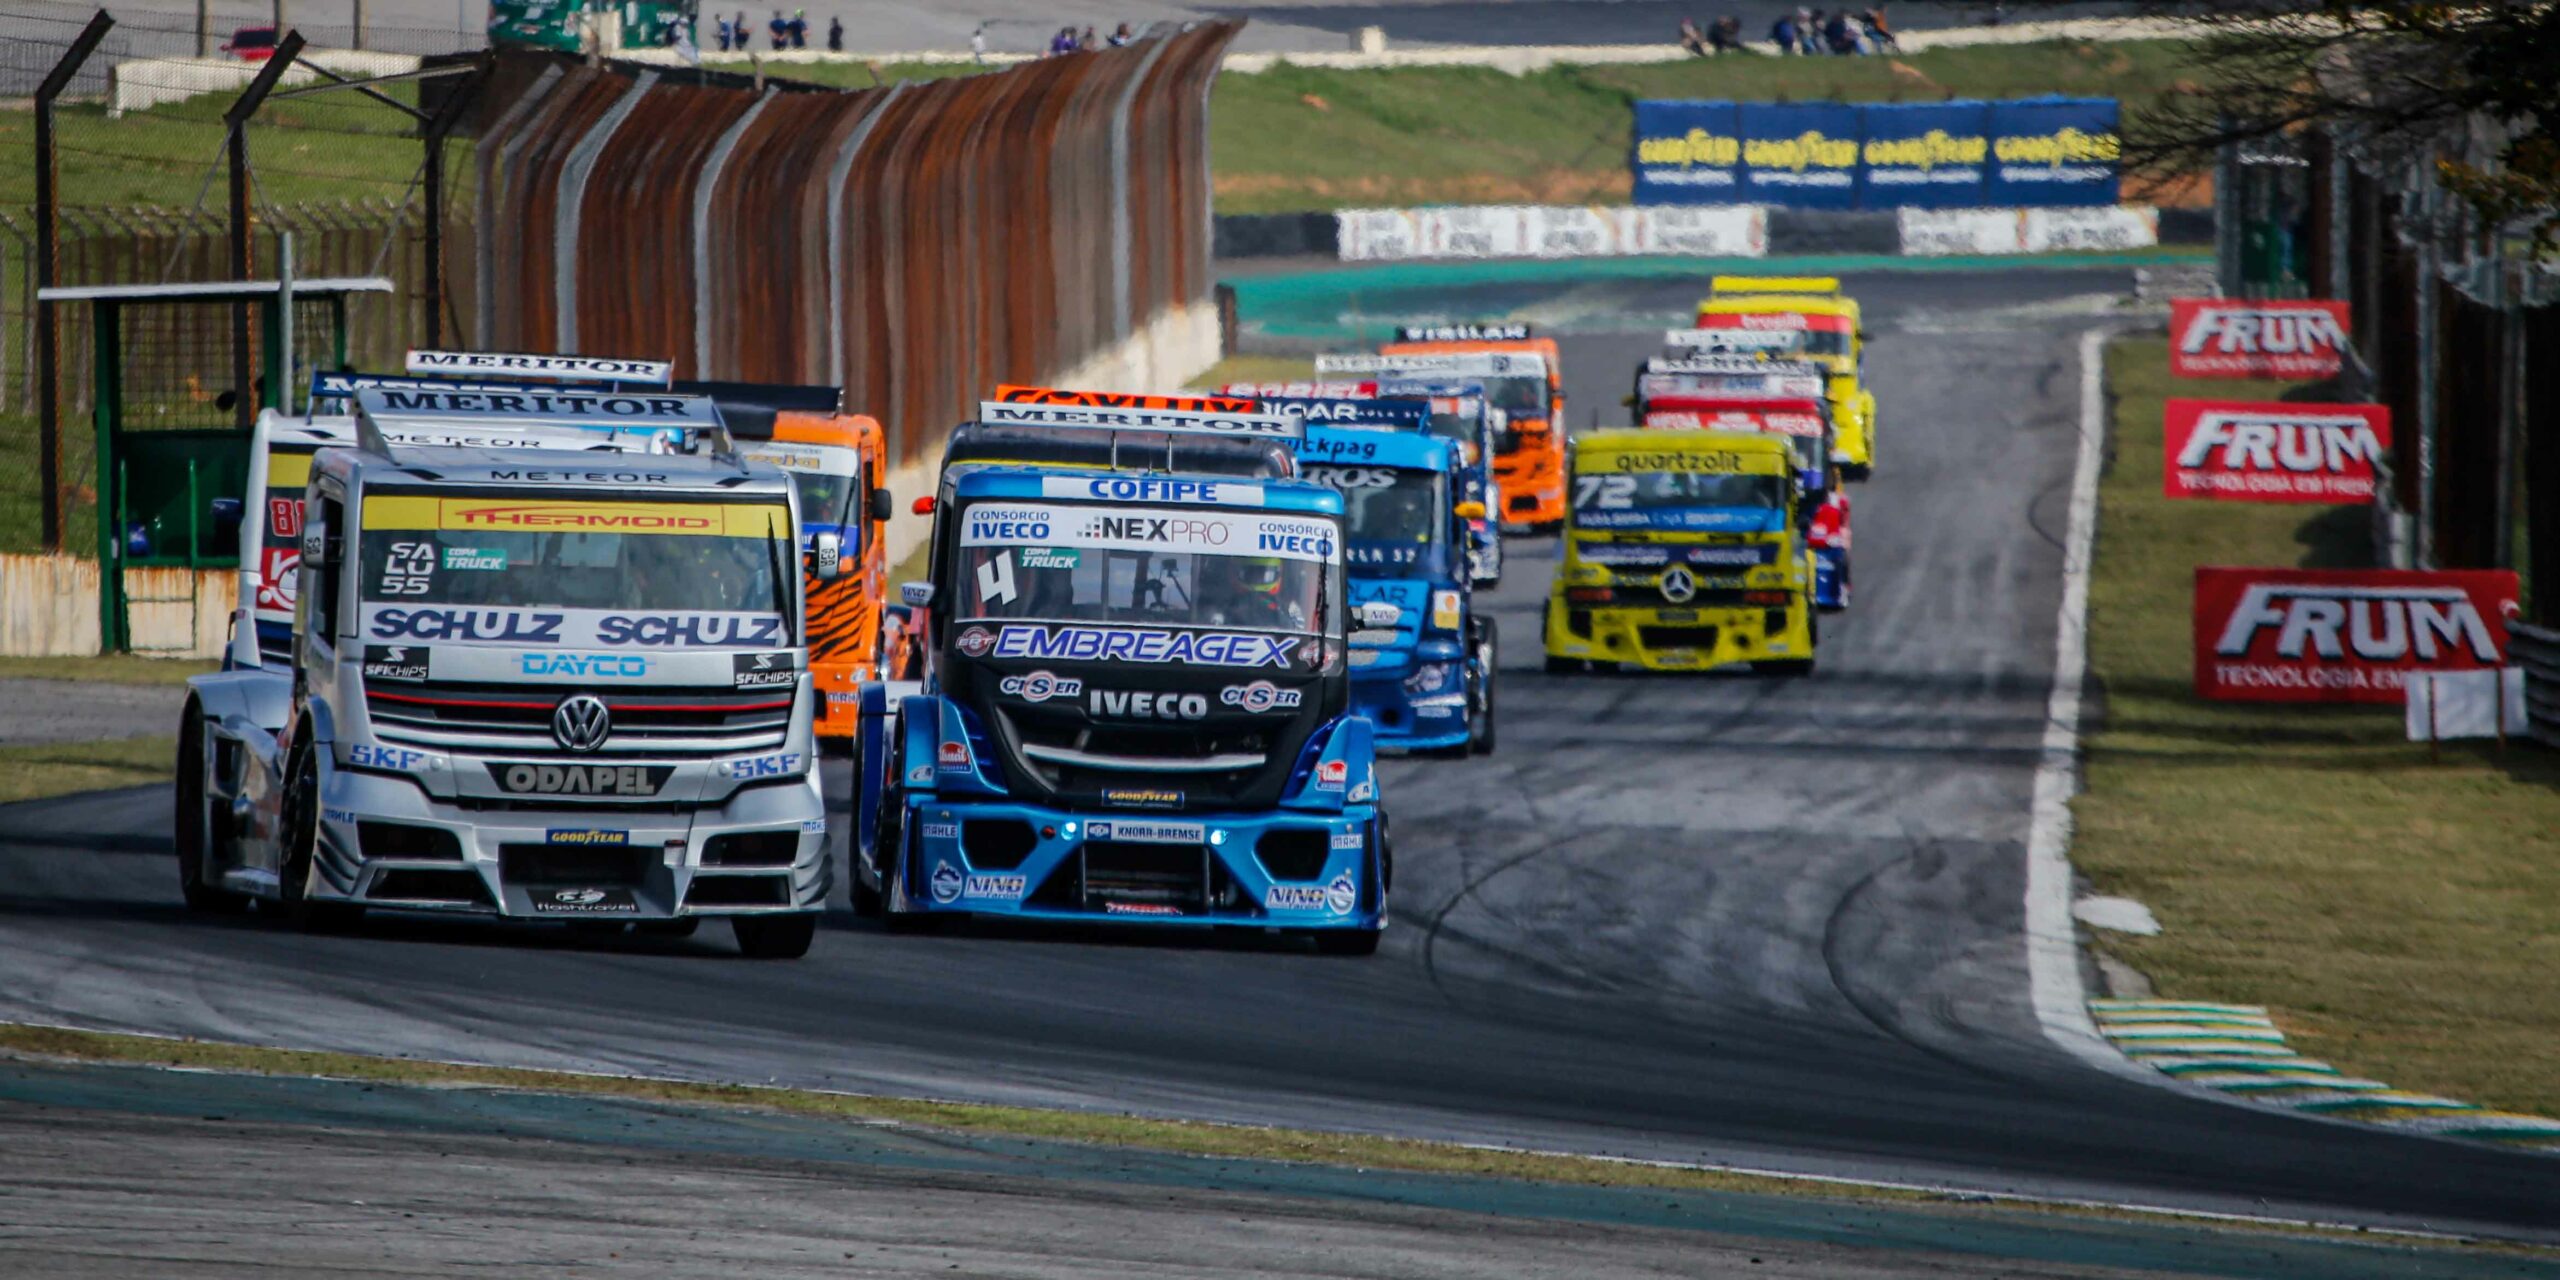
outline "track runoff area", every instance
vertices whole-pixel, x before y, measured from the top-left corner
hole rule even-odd
[[[1476,598],[1498,627],[1500,746],[1488,755],[1383,761],[1377,780],[1394,819],[1395,877],[1379,954],[1351,961],[1257,938],[999,925],[910,937],[854,915],[841,859],[857,813],[852,764],[831,758],[823,781],[839,875],[813,949],[797,964],[740,963],[711,935],[597,937],[386,913],[343,935],[214,924],[178,912],[165,790],[22,807],[0,849],[15,909],[0,932],[0,970],[42,979],[0,985],[0,1017],[18,1021],[478,1062],[1308,1127],[2243,1217],[2529,1238],[2549,1231],[2560,1185],[2545,1158],[2265,1113],[2118,1072],[2075,1034],[2076,978],[2053,930],[2059,864],[2034,824],[2054,785],[2058,672],[2069,680],[2072,574],[2085,560],[2095,412],[2093,327],[2132,283],[2123,269],[1851,276],[1872,340],[1864,373],[1880,404],[1873,477],[1854,487],[1856,600],[1821,623],[1819,669],[1808,677],[1549,672],[1539,639],[1558,550],[1552,537],[1507,539],[1502,582]],[[1695,282],[1625,281],[1607,302],[1644,321],[1617,330],[1586,317],[1559,344],[1573,431],[1618,420],[1632,373],[1699,295]]]

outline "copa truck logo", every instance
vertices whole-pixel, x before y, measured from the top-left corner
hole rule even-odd
[[[2347,302],[2295,300],[2241,301],[2215,299],[2174,299],[2171,328],[2172,373],[2182,377],[2303,379],[2333,377],[2343,368],[2343,354],[2350,344]]]
[[[2197,570],[2193,626],[2195,677],[2198,695],[2223,700],[2399,702],[2406,673],[2412,670],[2468,670],[2501,665],[2506,646],[2506,619],[2515,608],[2519,580],[2512,571],[2301,570],[2205,567]]]

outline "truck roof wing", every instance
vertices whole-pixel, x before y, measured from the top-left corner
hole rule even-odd
[[[842,413],[844,396],[841,386],[780,384],[709,380],[676,380],[670,388],[680,394],[706,396],[714,402],[733,439],[771,440],[777,415],[784,412],[830,415]]]
[[[1320,354],[1315,357],[1315,369],[1319,374],[1352,373],[1373,375],[1412,374],[1482,377],[1546,377],[1547,367],[1544,356],[1536,352],[1487,352],[1372,354]]]
[[[1792,330],[1751,330],[1717,327],[1666,329],[1663,341],[1667,350],[1682,351],[1742,352],[1778,349],[1794,345],[1799,336]]]
[[[494,392],[441,387],[425,388],[366,387],[355,390],[358,444],[389,457],[390,447],[525,447],[645,453],[682,453],[734,456],[734,449],[716,406],[709,398],[664,392],[618,392],[573,388]]]
[[[1118,434],[1135,432],[1155,434],[1196,435],[1232,439],[1292,440],[1303,431],[1295,417],[1247,412],[993,401],[981,401],[978,421],[984,424],[1036,428],[1067,428]]]
[[[1434,325],[1398,326],[1395,331],[1395,342],[1403,343],[1526,341],[1536,336],[1531,325],[1524,322],[1504,323],[1458,323]]]
[[[1838,296],[1842,292],[1838,277],[1794,276],[1754,276],[1720,275],[1711,279],[1711,295],[1769,295]]]
[[[672,361],[576,355],[456,351],[413,349],[407,353],[405,367],[410,374],[473,377],[526,378],[667,386],[672,378]]]
[[[946,443],[944,464],[1018,465],[1104,471],[1138,471],[1284,480],[1294,475],[1297,467],[1290,447],[1297,436],[1236,438],[1129,431],[1067,429],[977,422],[960,424]]]

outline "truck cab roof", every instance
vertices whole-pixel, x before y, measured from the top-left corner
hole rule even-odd
[[[1238,506],[1301,514],[1339,516],[1344,509],[1340,495],[1332,488],[1293,478],[1287,477],[1245,478],[1213,474],[1187,474],[1067,467],[995,465],[949,475],[948,480],[957,499],[1126,501],[1156,504]]]
[[[1451,473],[1460,466],[1459,455],[1453,441],[1414,432],[1355,427],[1310,427],[1297,449],[1302,464],[1344,464]]]

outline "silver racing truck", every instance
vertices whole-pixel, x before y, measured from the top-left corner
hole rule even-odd
[[[238,626],[256,627],[259,608],[290,601],[291,627],[264,646],[237,643],[228,670],[191,680],[178,751],[176,847],[187,904],[210,912],[269,902],[302,927],[349,927],[369,908],[611,924],[682,934],[704,916],[727,916],[746,955],[796,958],[808,950],[829,879],[806,666],[794,486],[778,472],[739,460],[710,400],[649,389],[415,381],[353,389],[353,444],[310,454],[298,512],[272,532],[298,541],[298,562],[261,555],[244,577]],[[262,580],[269,571],[293,575],[289,591]]]

